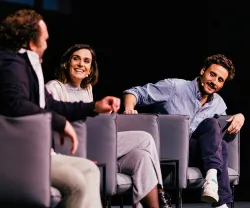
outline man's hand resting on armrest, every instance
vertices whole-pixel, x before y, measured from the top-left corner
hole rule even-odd
[[[64,143],[65,136],[68,136],[71,141],[72,145],[71,150],[72,155],[73,153],[74,155],[78,147],[78,141],[76,133],[74,129],[68,120],[67,122],[66,120],[65,129],[64,127],[64,132],[60,133],[60,144],[63,145]]]

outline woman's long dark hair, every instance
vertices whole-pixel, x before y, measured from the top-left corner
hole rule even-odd
[[[74,52],[77,51],[81,49],[85,49],[89,50],[92,56],[91,69],[90,75],[84,79],[82,81],[80,85],[82,88],[86,88],[89,84],[93,86],[98,82],[99,74],[95,51],[92,49],[90,45],[84,44],[76,44],[72,46],[63,54],[63,55],[61,59],[60,65],[56,72],[56,78],[63,83],[67,83],[70,82],[69,69],[71,59]]]

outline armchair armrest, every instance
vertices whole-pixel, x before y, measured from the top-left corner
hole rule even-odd
[[[0,116],[0,193],[0,204],[4,207],[50,207],[50,162],[51,140],[51,114],[38,114],[36,115],[13,118]]]
[[[228,115],[222,115],[224,116],[220,116],[218,120],[219,120],[222,130],[223,139],[227,141],[228,141],[228,167],[233,169],[234,170],[240,175],[240,132],[239,132],[235,135],[230,135],[226,134],[227,126],[228,128],[229,124],[226,120],[230,118],[232,116]],[[234,184],[238,184],[239,182],[238,180],[234,182]],[[229,138],[232,137],[234,138]]]
[[[117,177],[117,137],[116,118],[116,114],[99,114],[98,116],[92,117],[88,117],[86,121],[87,127],[87,158],[91,160],[97,161],[99,163],[106,163],[106,194],[112,195],[116,193]]]

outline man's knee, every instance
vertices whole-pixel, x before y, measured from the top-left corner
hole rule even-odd
[[[207,118],[205,119],[201,122],[207,125],[207,126],[214,127],[220,127],[219,121],[215,118]]]
[[[99,168],[93,161],[89,160],[85,160],[83,165],[87,166],[86,170],[83,173],[87,180],[92,180],[93,178],[95,179],[99,179],[100,177],[100,170]]]
[[[79,190],[83,189],[86,185],[86,181],[81,172],[73,167],[69,165],[59,165],[61,166],[52,167],[52,171],[51,175],[52,179],[52,185],[61,190],[59,191],[71,192],[74,190]]]
[[[198,127],[200,128],[198,129],[203,129],[203,131],[206,130],[212,130],[216,131],[221,132],[221,129],[220,124],[218,120],[214,118],[207,118],[203,120]]]
[[[100,176],[100,170],[98,166],[93,163],[92,165],[93,165],[91,169],[91,175],[92,175],[99,178]]]

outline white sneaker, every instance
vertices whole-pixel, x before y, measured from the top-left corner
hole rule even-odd
[[[223,204],[223,205],[216,207],[214,208],[228,208],[227,204]]]
[[[213,180],[209,181],[206,181],[203,186],[202,188],[203,188],[202,192],[201,201],[209,203],[215,203],[219,201],[218,189],[218,185],[216,181],[217,180]]]

